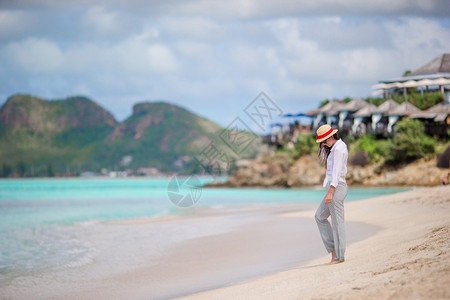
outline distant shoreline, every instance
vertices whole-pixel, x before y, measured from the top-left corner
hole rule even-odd
[[[157,176],[153,177],[143,176],[111,177],[105,176],[90,176],[82,177],[84,176],[68,177],[16,177],[0,178],[0,181],[42,180],[112,180],[150,180],[154,179],[156,180],[161,179],[170,180],[174,175],[169,176]],[[320,185],[291,186],[276,186],[278,185],[270,186],[227,186],[226,184],[206,183],[200,187],[202,188],[209,189],[249,189],[280,190],[315,189],[320,190],[325,189]],[[425,187],[418,185],[373,185],[369,186],[361,184],[353,184],[348,186],[351,188],[400,188],[406,188]],[[200,179],[210,179],[210,176],[194,175],[177,175],[178,178],[188,178],[191,176],[196,176]]]

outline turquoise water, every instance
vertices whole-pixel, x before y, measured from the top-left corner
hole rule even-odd
[[[23,179],[19,180],[0,180],[0,230],[12,227],[29,227],[54,224],[67,225],[79,222],[97,220],[118,220],[167,215],[176,213],[183,209],[173,204],[168,197],[168,179]],[[319,203],[324,195],[323,189],[319,188],[297,189],[221,189],[202,188],[196,205],[202,206],[239,205],[265,203]],[[357,200],[407,190],[395,188],[350,188],[346,201]],[[209,179],[202,179],[201,184],[208,183]]]
[[[154,217],[180,213],[187,209],[173,204],[168,195],[169,179],[98,179],[90,179],[72,178],[70,179],[14,179],[0,180],[0,285],[3,279],[19,275],[62,265],[78,265],[89,261],[90,253],[96,250],[83,242],[81,231],[75,232],[79,227],[85,230],[101,221],[131,219],[145,217]],[[197,190],[197,206],[219,207],[229,205],[261,204],[270,203],[319,203],[324,195],[324,190],[312,188],[304,189],[203,189]],[[350,201],[403,191],[407,189],[379,188],[350,188],[346,201]],[[201,179],[201,184],[208,183],[208,179]],[[180,193],[187,192],[181,189]]]

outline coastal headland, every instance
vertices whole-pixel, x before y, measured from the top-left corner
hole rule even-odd
[[[319,163],[317,156],[313,155],[305,155],[294,161],[286,154],[273,153],[275,154],[263,154],[243,165],[232,174],[226,182],[216,182],[206,185],[214,187],[301,187],[321,185],[325,175],[325,167]],[[375,164],[363,166],[349,165],[346,179],[348,184],[352,186],[432,186],[439,185],[443,175],[445,175],[448,170],[437,167],[436,157],[423,158],[405,165],[391,168]]]

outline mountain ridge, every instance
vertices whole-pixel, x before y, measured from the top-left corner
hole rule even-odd
[[[198,172],[202,169],[194,165],[196,155],[209,143],[223,143],[218,136],[224,129],[215,123],[190,111],[183,107],[163,101],[152,102],[146,101],[133,104],[132,114],[120,123],[106,109],[87,97],[78,96],[54,100],[47,100],[29,95],[17,94],[8,98],[0,109],[0,163],[4,169],[17,169],[22,164],[22,175],[34,175],[46,173],[50,167],[55,172],[69,173],[87,171],[98,171],[104,168],[111,170],[137,169],[141,167],[150,167],[165,171]],[[259,145],[257,140],[242,157],[249,157],[255,154]],[[224,150],[231,156],[234,154],[228,150]]]

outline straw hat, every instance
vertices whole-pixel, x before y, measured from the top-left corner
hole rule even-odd
[[[332,136],[338,131],[337,129],[333,129],[329,124],[324,124],[317,129],[316,134],[317,132],[316,139],[316,143],[319,143],[327,139]]]

